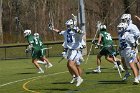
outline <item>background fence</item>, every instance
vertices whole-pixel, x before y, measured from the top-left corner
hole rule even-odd
[[[27,48],[28,44],[26,43],[27,44],[12,45],[6,45],[0,46],[0,59],[20,59],[27,58],[31,58],[31,54],[29,53],[25,53],[25,49]],[[46,56],[49,57],[56,57],[61,56],[61,54],[63,50],[63,49],[62,45],[63,41],[58,41],[60,42],[54,42],[44,43],[46,47],[52,47],[52,49],[48,49],[47,52]],[[92,42],[91,38],[90,40],[87,40],[87,52],[89,52],[91,44],[91,40]],[[96,54],[98,53],[98,49],[93,48],[96,46],[94,45],[91,52],[91,55]],[[117,38],[113,38],[115,46],[116,45],[118,45],[118,40]],[[117,49],[118,46],[114,47]],[[140,50],[140,45],[139,48]]]

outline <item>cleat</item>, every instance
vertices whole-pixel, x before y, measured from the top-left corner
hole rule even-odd
[[[133,82],[134,85],[138,85],[139,84],[139,80],[137,79],[136,78]]]
[[[77,78],[77,82],[76,87],[80,86],[83,81],[83,79],[81,78]]]
[[[140,82],[140,75],[138,75],[138,79]]]
[[[100,69],[96,69],[92,71],[95,73],[101,73],[101,70]]]
[[[123,76],[123,81],[127,80],[130,75],[131,77],[131,73],[126,73],[124,77]]]
[[[50,68],[53,66],[51,63],[48,63],[47,67]]]
[[[121,71],[122,73],[126,71],[124,70],[123,68]]]
[[[73,78],[70,83],[73,84],[75,82],[76,78],[77,77],[73,77]]]
[[[44,73],[44,71],[40,71],[37,73]]]

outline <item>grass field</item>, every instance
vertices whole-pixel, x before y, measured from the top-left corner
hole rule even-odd
[[[83,70],[83,74],[82,76],[84,80],[84,82],[78,87],[75,86],[75,84],[70,84],[69,82],[71,79],[70,75],[67,70],[66,64],[66,60],[64,60],[60,63],[57,62],[62,58],[58,57],[52,57],[48,59],[55,65],[51,68],[47,69],[45,73],[43,74],[38,74],[34,66],[31,62],[31,59],[10,60],[1,60],[0,63],[0,93],[139,93],[140,91],[140,84],[138,85],[134,85],[132,84],[133,80],[133,76],[130,77],[127,82],[123,82],[121,78],[120,79],[117,70],[114,70],[112,64],[103,59],[102,66],[102,73],[99,74],[90,72],[96,67],[96,61],[95,56],[91,55],[89,59],[87,64],[82,63],[81,66]],[[44,67],[43,64],[42,67]],[[121,74],[124,75],[124,73]]]

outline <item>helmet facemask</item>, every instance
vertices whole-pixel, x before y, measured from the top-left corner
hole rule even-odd
[[[73,29],[74,27],[74,20],[72,19],[70,19],[65,23],[68,29]]]

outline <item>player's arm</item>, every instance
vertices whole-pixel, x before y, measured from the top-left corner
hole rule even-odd
[[[140,16],[139,18],[136,14],[134,17],[138,19],[140,22]]]

